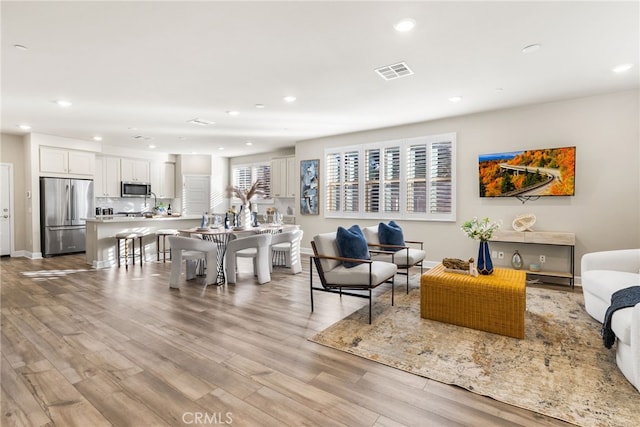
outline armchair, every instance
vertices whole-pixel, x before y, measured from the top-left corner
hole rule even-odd
[[[627,249],[623,250],[604,251],[585,254],[581,261],[581,276],[586,312],[602,324],[607,309],[611,303],[611,297],[614,292],[628,287],[640,285],[640,249]],[[640,391],[640,302],[633,307],[624,308],[614,312],[611,321],[611,327],[617,338],[616,361],[619,368],[628,380]]]
[[[405,245],[399,245],[381,244],[378,232],[378,225],[374,226],[364,227],[363,232],[368,244],[373,255],[373,259],[389,261],[397,265],[398,269],[404,270],[407,277],[406,282],[406,292],[409,293],[409,268],[416,266],[420,266],[420,272],[423,273],[423,262],[426,256],[424,249],[424,243],[421,241],[405,240]],[[418,245],[421,248],[414,247]]]
[[[381,261],[375,261],[341,257],[336,241],[336,232],[316,235],[311,243],[314,254],[311,258],[310,279],[311,312],[314,310],[313,290],[321,291],[365,298],[369,299],[369,324],[372,319],[372,289],[386,282],[391,280],[392,298],[392,306],[394,302],[394,278],[397,271],[397,264]],[[322,287],[314,287],[313,280],[313,265],[315,265]],[[358,266],[347,268],[342,264],[345,262],[358,262]],[[356,291],[365,291],[359,293]]]

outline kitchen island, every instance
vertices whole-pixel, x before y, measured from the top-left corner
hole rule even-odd
[[[122,232],[138,232],[148,234],[143,240],[146,261],[152,261],[157,259],[157,250],[155,232],[162,229],[186,229],[198,226],[201,222],[201,216],[196,215],[176,216],[156,216],[149,218],[141,217],[119,216],[115,215],[92,218],[86,218],[86,262],[96,268],[103,268],[117,265],[116,243],[115,234]]]

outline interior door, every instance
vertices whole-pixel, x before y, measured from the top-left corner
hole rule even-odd
[[[1,185],[0,192],[0,255],[11,255],[11,249],[12,237],[11,216],[12,211],[11,206],[11,200],[10,196],[13,184],[12,179],[12,173],[11,166],[7,164],[1,164],[0,181]]]

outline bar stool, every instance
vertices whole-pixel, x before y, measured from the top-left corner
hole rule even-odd
[[[166,240],[165,240],[167,236],[175,236],[179,234],[178,230],[172,229],[162,229],[156,231],[157,259],[157,261],[160,261],[160,252],[163,256],[163,263],[167,262],[166,261],[166,257],[167,251],[169,254],[169,260],[171,260],[171,251],[166,249]],[[161,250],[160,241],[162,238],[162,252]]]
[[[124,249],[125,267],[128,271],[129,245],[130,240],[132,244],[132,264],[135,265],[135,238],[139,239],[139,244],[140,248],[139,252],[140,256],[140,262],[141,268],[143,264],[144,252],[144,246],[142,240],[145,235],[143,233],[133,232],[122,232],[115,235],[116,241],[116,249],[117,253],[118,267],[122,266],[121,265],[121,258],[120,253],[121,241],[124,240]]]

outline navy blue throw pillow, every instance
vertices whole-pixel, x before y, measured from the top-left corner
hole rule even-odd
[[[392,245],[405,246],[404,236],[401,227],[392,220],[388,225],[381,222],[378,227],[378,234],[379,240],[381,244]],[[391,251],[397,251],[401,249],[394,249],[388,248],[384,250]]]
[[[354,225],[348,229],[340,226],[338,227],[336,236],[338,249],[342,257],[370,260],[368,245],[362,231],[358,225]],[[344,262],[345,268],[351,268],[361,264],[356,262]]]

